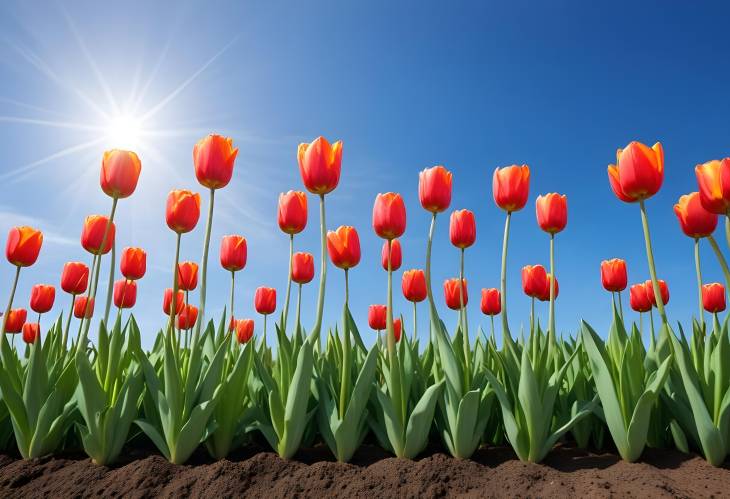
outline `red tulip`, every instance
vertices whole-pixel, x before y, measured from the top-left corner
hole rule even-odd
[[[695,171],[699,187],[700,200],[704,208],[712,213],[719,214],[727,214],[730,210],[730,158],[725,158],[721,160],[713,160],[696,166]]]
[[[404,272],[402,278],[402,291],[405,298],[411,302],[422,302],[427,296],[426,284],[424,271],[420,269],[412,269]]]
[[[401,339],[402,331],[402,322],[400,318],[397,318],[393,320],[393,329],[395,341],[397,342]]]
[[[139,280],[146,274],[146,253],[142,248],[134,247],[125,247],[122,252],[120,264],[120,269],[123,276],[129,280]]]
[[[43,241],[43,236],[42,232],[31,227],[25,226],[21,226],[11,228],[8,235],[6,246],[6,257],[9,262],[15,266],[26,267],[33,265],[37,260]]]
[[[444,212],[449,206],[451,201],[452,189],[452,173],[442,166],[438,165],[431,168],[425,169],[419,173],[419,199],[423,208],[433,213]]]
[[[39,314],[46,313],[52,309],[55,299],[55,286],[39,284],[32,287],[30,302],[30,308],[35,312]]]
[[[327,235],[327,247],[330,258],[333,264],[339,268],[344,269],[348,269],[355,266],[359,263],[361,257],[359,237],[355,228],[350,226],[341,226],[335,231],[329,231]]]
[[[194,306],[189,304],[185,304],[180,313],[177,317],[177,328],[181,330],[188,330],[193,328],[197,320],[198,314],[198,308]]]
[[[17,308],[15,309],[11,309],[8,314],[5,326],[5,332],[13,334],[20,333],[26,321],[27,317],[27,310],[23,308]]]
[[[391,240],[400,237],[405,232],[406,226],[406,211],[404,202],[400,194],[389,192],[384,194],[378,194],[374,204],[372,222],[376,234],[382,238]]]
[[[538,196],[536,200],[536,213],[538,224],[543,231],[553,234],[557,233],[563,230],[567,224],[567,196],[555,193]]]
[[[718,219],[718,215],[708,211],[702,206],[699,192],[694,192],[680,197],[678,203],[674,205],[674,211],[679,221],[682,230],[688,237],[697,238],[707,237],[713,233],[717,225]]]
[[[239,235],[227,235],[222,238],[220,252],[220,259],[222,267],[227,270],[233,272],[242,270],[245,267],[247,259],[247,243],[245,238]]]
[[[488,289],[482,289],[481,304],[481,311],[486,315],[492,316],[501,313],[501,306],[500,291],[495,288],[490,288]]]
[[[241,319],[236,321],[235,325],[236,337],[239,344],[244,344],[248,342],[253,336],[254,330],[254,319]]]
[[[74,317],[79,319],[84,318],[88,319],[92,317],[94,312],[94,306],[95,302],[93,298],[89,298],[88,296],[80,296],[75,300],[74,307]]]
[[[448,307],[453,310],[457,310],[461,308],[461,302],[459,280],[458,278],[444,280],[444,290],[445,300]],[[463,305],[466,306],[468,302],[467,283],[466,279],[463,279],[461,287],[463,290]]]
[[[609,165],[608,174],[611,187],[615,195],[621,200],[627,202],[633,202],[646,199],[656,194],[662,185],[664,174],[664,158],[662,145],[658,142],[651,148],[639,142],[633,141],[624,149],[617,149],[617,165]]]
[[[305,228],[307,223],[307,197],[304,192],[291,190],[286,193],[281,193],[279,197],[278,210],[278,223],[281,230],[286,233],[292,235],[302,232]]]
[[[273,313],[276,309],[276,291],[274,288],[266,287],[260,287],[256,289],[254,300],[255,310],[262,315],[267,315]]]
[[[726,307],[726,298],[725,289],[723,285],[719,283],[710,283],[702,286],[702,300],[704,309],[708,312],[715,313],[724,311]]]
[[[90,215],[85,219],[81,237],[81,244],[86,251],[95,255],[106,254],[110,251],[115,239],[115,226],[113,222],[109,223],[108,217],[101,215]],[[106,238],[104,237],[106,231]]]
[[[198,278],[198,264],[190,261],[186,261],[178,263],[178,286],[180,290],[189,291],[196,290]]]
[[[527,201],[529,193],[529,189],[530,171],[527,165],[514,165],[495,169],[493,176],[493,194],[494,200],[498,207],[508,212],[518,211],[524,207]]]
[[[452,244],[458,248],[464,249],[474,244],[476,237],[476,226],[474,213],[467,209],[453,211],[450,218],[450,239]]]
[[[195,227],[199,219],[200,213],[200,194],[187,190],[173,190],[168,194],[166,209],[166,221],[169,228],[177,233],[186,233],[192,231]]]
[[[196,143],[193,149],[193,157],[196,177],[199,183],[210,189],[218,189],[226,186],[231,181],[235,160],[239,149],[233,147],[231,138],[227,138],[220,135],[210,134]]]
[[[297,154],[300,173],[305,186],[312,194],[327,194],[336,188],[339,182],[341,169],[342,149],[342,142],[338,141],[331,145],[325,138],[320,136],[309,144],[303,143],[299,145]]]
[[[550,287],[553,276],[551,274],[547,274],[545,286],[541,293],[537,296],[538,300],[543,301],[550,301]],[[555,278],[554,294],[554,298],[557,299],[559,292],[559,284],[557,278]]]
[[[390,262],[391,270],[395,271],[399,269],[402,263],[402,251],[400,241],[396,239],[391,240]],[[388,241],[384,241],[381,252],[381,263],[384,270],[388,271]]]
[[[292,273],[291,277],[293,282],[300,284],[305,284],[310,282],[314,276],[314,264],[313,255],[310,253],[303,252],[293,253],[292,262]]]
[[[135,280],[120,279],[114,283],[113,298],[115,307],[125,309],[131,308],[136,304],[137,290],[137,285]]]
[[[32,344],[36,342],[40,337],[40,324],[36,322],[36,323],[26,323],[22,327],[22,337],[23,341],[27,344]]]
[[[119,199],[128,197],[135,191],[141,170],[141,162],[136,153],[129,151],[116,149],[104,152],[102,160],[100,183],[103,191],[110,197]]]
[[[660,291],[662,301],[663,305],[667,305],[669,301],[669,292],[667,284],[664,280],[659,279],[657,280]],[[645,281],[646,294],[653,306],[657,306],[657,303],[651,279],[650,280]]]
[[[381,331],[386,329],[387,313],[387,307],[384,305],[370,305],[368,309],[368,323],[371,329]]]
[[[524,293],[529,297],[536,298],[544,294],[544,291],[547,287],[548,278],[545,268],[541,265],[528,265],[523,267],[521,275],[522,277],[522,285]]]
[[[622,259],[614,258],[614,259],[602,261],[600,266],[601,272],[601,279],[603,287],[608,291],[613,292],[619,292],[624,290],[627,286],[627,273],[626,262]]]
[[[632,309],[637,312],[646,312],[652,309],[652,302],[648,295],[646,286],[642,283],[630,286],[630,304]]]
[[[171,312],[171,308],[173,292],[172,288],[166,288],[164,292],[163,303],[163,312],[169,316]],[[175,306],[175,315],[179,315],[185,305],[184,298],[184,294],[182,290],[178,290],[176,295]]]
[[[63,268],[61,279],[61,288],[66,292],[70,294],[77,295],[84,293],[88,285],[89,269],[86,265],[80,262],[67,262]]]

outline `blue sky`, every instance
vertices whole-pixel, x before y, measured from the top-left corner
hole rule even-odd
[[[548,263],[548,237],[535,225],[534,198],[552,190],[569,196],[569,224],[556,241],[556,265],[560,288],[556,320],[561,333],[574,333],[581,317],[605,331],[609,320],[609,296],[600,286],[599,261],[616,256],[627,259],[631,283],[648,278],[638,207],[619,202],[610,191],[605,168],[629,140],[664,143],[667,171],[663,188],[648,204],[658,271],[670,286],[669,319],[686,323],[697,308],[692,242],[681,233],[671,207],[680,195],[696,189],[693,165],[730,154],[728,38],[719,20],[727,18],[730,8],[720,2],[615,2],[602,6],[587,2],[438,2],[186,2],[62,3],[7,2],[0,6],[0,183],[0,231],[25,222],[45,230],[46,241],[38,264],[22,273],[16,305],[26,305],[32,283],[57,283],[65,260],[91,261],[78,242],[84,216],[108,211],[110,201],[97,186],[102,151],[116,146],[108,128],[119,115],[142,120],[142,135],[134,144],[144,164],[139,188],[119,206],[118,246],[137,245],[149,250],[149,273],[141,282],[136,312],[148,342],[162,323],[162,288],[170,284],[175,235],[164,225],[164,197],[173,188],[201,189],[193,177],[192,145],[209,131],[230,135],[240,150],[232,183],[219,193],[213,232],[209,303],[211,314],[219,313],[228,297],[228,275],[218,266],[217,251],[221,235],[240,232],[249,240],[249,266],[237,276],[237,317],[253,316],[253,290],[260,285],[276,286],[283,304],[288,244],[275,222],[278,192],[302,188],[296,163],[296,145],[320,135],[345,141],[341,185],[328,199],[328,226],[353,225],[360,231],[364,259],[351,274],[352,309],[367,340],[373,341],[364,319],[368,304],[385,302],[386,276],[379,268],[380,244],[370,226],[372,203],[378,191],[401,191],[408,206],[408,229],[403,240],[404,268],[423,267],[428,217],[417,201],[418,171],[442,163],[454,173],[453,207],[474,210],[478,228],[477,243],[467,253],[471,321],[488,324],[477,308],[480,287],[498,287],[503,216],[492,201],[491,178],[494,167],[527,162],[533,171],[529,206],[515,215],[509,255],[509,306],[512,329],[528,322],[529,300],[521,293],[519,270],[525,264]],[[458,251],[448,243],[448,216],[439,218],[434,249],[434,282],[439,304],[443,303],[441,283],[458,272]],[[338,319],[342,301],[342,272],[330,267],[325,313],[327,325]],[[318,253],[318,221],[315,198],[310,196],[310,225],[296,240],[296,249]],[[182,258],[199,260],[202,252],[203,223],[183,239]],[[708,246],[702,245],[706,281],[723,278]],[[304,324],[312,323],[317,284],[305,287]],[[410,320],[410,307],[397,292],[395,305]],[[12,267],[0,266],[0,279],[9,289]],[[60,293],[54,313],[67,308],[68,297]],[[456,315],[441,307],[446,324],[454,324]],[[724,251],[728,251],[722,230],[716,234]],[[426,323],[426,306],[421,306],[421,325]]]

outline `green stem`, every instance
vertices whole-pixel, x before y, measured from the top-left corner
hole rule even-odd
[[[413,330],[413,334],[412,336],[414,343],[417,339],[417,302],[413,301],[413,326],[414,324]]]
[[[707,238],[716,255],[716,256],[724,274],[726,282],[726,292],[730,294],[730,269],[728,269],[728,265],[726,260],[719,247],[716,241],[712,235],[707,237]]]
[[[700,261],[699,238],[694,238],[694,247],[695,267],[697,280],[698,302],[699,306],[698,313],[699,311],[698,317],[701,327],[704,331],[705,324],[704,317],[704,312],[702,296],[702,279]]]
[[[557,352],[556,332],[555,323],[555,285],[556,279],[555,275],[554,244],[555,236],[551,232],[550,239],[550,249],[549,254],[550,262],[550,279],[549,302],[549,322],[548,345],[548,358],[552,358],[552,355]]]
[[[464,387],[465,392],[469,390],[470,385],[471,361],[469,336],[468,331],[467,314],[464,299],[464,288],[463,284],[464,280],[464,269],[465,251],[462,247],[460,254],[459,293],[460,303],[460,317],[462,337],[464,361]]]
[[[663,325],[668,326],[668,322],[658,282],[657,277],[653,253],[651,242],[648,219],[644,200],[640,200],[640,208],[647,256],[650,274],[651,279],[658,310],[662,320]]]
[[[231,277],[230,300],[230,316],[232,322],[234,319],[234,304],[235,282],[235,272],[231,271]]]
[[[294,237],[291,233],[289,244],[289,260],[288,275],[286,292],[285,303],[282,315],[281,328],[282,331],[285,335],[287,331],[288,316],[289,312],[290,297],[292,280],[293,262],[293,241]]]
[[[348,269],[344,269],[345,283],[345,301],[342,314],[342,327],[343,355],[339,402],[339,414],[340,420],[344,419],[345,413],[347,408],[350,376],[350,358],[351,354],[350,347],[350,336],[347,321],[347,314],[349,299],[349,288]]]
[[[725,223],[725,230],[728,246],[730,246],[730,214],[726,214]]]
[[[16,266],[16,271],[14,277],[8,302],[3,317],[1,334],[5,334],[6,325],[9,313],[12,307],[13,302],[17,287],[21,266]]]
[[[302,285],[301,282],[298,286],[297,304],[296,309],[296,329],[295,334],[300,334],[300,317],[301,305],[302,289]]]
[[[181,233],[176,233],[176,248],[175,259],[173,269],[173,285],[170,306],[168,327],[167,329],[174,344],[179,345],[179,341],[175,341],[174,328],[177,305],[178,279],[179,272],[178,271],[179,258],[180,254]]]
[[[71,293],[71,306],[69,312],[68,317],[64,331],[63,340],[63,346],[65,352],[67,345],[68,335],[73,314],[75,302],[76,295]]]
[[[622,322],[624,318],[623,311],[622,302],[621,293],[620,290],[618,293],[617,291],[619,307],[619,312],[622,320]]]
[[[104,324],[108,326],[108,319],[111,305],[115,274],[116,245],[116,240],[112,242],[111,255],[109,276],[107,293],[105,307],[104,320]]]
[[[388,275],[387,298],[386,331],[386,338],[389,362],[389,374],[391,378],[390,386],[392,390],[392,398],[397,417],[399,422],[404,426],[405,420],[405,404],[404,395],[402,391],[400,371],[396,349],[393,321],[392,298],[392,269],[391,256],[392,240],[388,239]]]
[[[433,212],[432,215],[428,237],[427,243],[426,254],[425,277],[427,288],[427,296],[429,301],[431,313],[431,320],[434,320],[436,313],[436,308],[432,290],[431,275],[431,264],[432,244],[435,228],[435,224],[437,213]]]
[[[321,262],[320,279],[317,304],[317,311],[314,326],[310,335],[319,343],[324,303],[326,279],[327,267],[326,242],[326,229],[325,206],[325,199],[324,194],[320,194],[320,219],[321,241]]]
[[[503,344],[508,343],[512,343],[511,335],[509,330],[507,313],[506,278],[507,256],[510,225],[511,216],[511,212],[507,212],[504,229],[502,250],[501,271],[501,312],[503,336]],[[531,318],[535,315],[531,314]]]
[[[215,189],[210,188],[210,201],[206,224],[206,229],[204,242],[200,292],[199,311],[194,331],[193,342],[196,344],[200,334],[201,326],[204,321],[206,299],[207,283],[207,269],[211,232],[212,228],[215,194]]]

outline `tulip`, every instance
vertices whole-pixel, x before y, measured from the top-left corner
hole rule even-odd
[[[5,326],[5,332],[12,334],[20,333],[26,321],[27,317],[27,310],[23,308],[18,308],[14,309],[11,309],[7,315],[7,318]]]
[[[325,138],[320,136],[309,144],[303,143],[299,145],[297,154],[300,173],[305,186],[311,193],[321,195],[327,194],[336,188],[338,184],[341,170],[342,148],[342,142],[338,141],[331,145]]]
[[[198,311],[197,307],[189,304],[185,304],[180,313],[177,317],[177,329],[186,331],[192,329],[197,321]]]
[[[94,255],[106,254],[111,250],[115,237],[115,226],[113,222],[109,224],[109,220],[106,216],[100,215],[89,215],[85,220],[82,232],[81,243],[85,250]],[[102,240],[105,241],[102,249]]]
[[[717,226],[718,219],[717,215],[706,210],[701,203],[699,192],[693,192],[680,197],[678,203],[674,205],[674,211],[679,221],[682,231],[688,236],[696,239],[710,236]]]
[[[27,344],[32,344],[36,342],[40,337],[40,325],[37,321],[36,323],[27,323],[23,324],[22,331],[22,337],[23,341]]]
[[[438,165],[431,168],[425,169],[419,173],[419,199],[423,208],[434,214],[445,211],[450,205],[452,193],[452,173],[442,166]]]
[[[378,194],[374,204],[372,221],[374,230],[379,237],[390,240],[400,237],[405,232],[406,224],[406,211],[404,202],[400,194],[389,192],[384,194]]]
[[[335,231],[329,231],[327,234],[327,248],[331,261],[337,267],[344,270],[356,266],[359,262],[361,257],[359,236],[355,228],[350,226],[341,226]]]
[[[394,239],[391,244],[390,255],[390,265],[392,270],[395,271],[399,269],[402,263],[402,251],[400,242],[398,239]],[[384,241],[381,252],[381,264],[384,270],[388,271],[388,241]]]
[[[241,270],[245,267],[247,258],[247,246],[246,239],[239,235],[230,235],[222,237],[220,252],[220,260],[223,268],[231,272],[235,272]]]
[[[555,193],[538,196],[536,200],[536,213],[538,224],[542,230],[551,234],[557,233],[563,230],[567,223],[567,196]]]
[[[720,215],[726,215],[730,210],[730,158],[725,158],[721,160],[714,160],[695,166],[695,171],[699,187],[700,200],[703,206],[708,211]]]
[[[459,286],[459,278],[452,278],[444,281],[444,290],[445,300],[448,307],[453,310],[459,310],[462,305],[462,300],[465,307],[468,302],[467,283],[465,279],[462,279],[462,286]]]
[[[393,322],[393,328],[395,341],[396,343],[400,341],[401,337],[402,329],[402,322],[400,318],[396,318]]]
[[[375,330],[379,332],[386,328],[386,321],[387,309],[386,305],[370,305],[368,309],[368,323],[370,328]]]
[[[625,260],[617,258],[602,261],[600,266],[602,286],[608,291],[613,292],[620,292],[627,288],[627,270]]]
[[[464,249],[474,244],[476,237],[476,227],[474,213],[465,209],[452,212],[450,219],[450,239],[452,244],[458,248]]]
[[[79,319],[88,319],[92,317],[94,312],[94,299],[87,296],[81,296],[75,301],[74,310],[74,316]]]
[[[545,287],[536,298],[541,301],[550,301],[550,291],[551,293],[550,287],[552,283],[553,279],[552,274],[547,274],[546,279],[546,283]],[[559,293],[559,287],[557,277],[554,280],[554,298],[557,298]]]
[[[528,265],[523,267],[521,275],[522,279],[522,285],[524,293],[531,298],[535,298],[544,293],[544,290],[548,288],[547,279],[548,279],[546,269],[541,265]]]
[[[141,170],[141,162],[136,153],[129,151],[114,149],[115,150],[105,151],[103,155],[101,168],[100,183],[103,191],[109,196],[116,199],[125,198],[130,196],[135,191]]]
[[[633,310],[640,313],[650,311],[652,307],[652,301],[647,292],[647,286],[642,283],[641,283],[630,286],[630,305]]]
[[[248,342],[253,337],[254,329],[254,319],[241,319],[236,321],[235,328],[236,334],[236,338],[239,344],[244,344]]]
[[[611,187],[617,197],[624,202],[631,202],[642,201],[656,194],[663,183],[664,171],[664,157],[662,145],[658,142],[651,148],[639,142],[632,141],[625,149],[617,149],[617,164],[608,166],[608,174]]]
[[[254,303],[256,311],[264,316],[264,336],[263,341],[265,346],[266,342],[267,317],[275,311],[276,307],[276,291],[274,288],[266,287],[260,287],[255,290]]]
[[[171,313],[171,307],[173,294],[173,290],[170,288],[166,288],[164,292],[163,303],[163,311],[167,316],[179,314],[182,310],[185,304],[183,291],[178,290],[176,294],[175,306],[175,310],[174,314]]]
[[[27,267],[33,265],[37,260],[43,241],[43,236],[42,232],[28,226],[12,227],[8,235],[6,246],[6,259],[13,265],[17,267]]]
[[[233,147],[232,139],[215,134],[210,134],[197,142],[193,149],[193,158],[196,177],[199,183],[209,189],[217,189],[225,187],[231,181],[235,160],[239,149]]]
[[[200,194],[187,190],[174,190],[169,193],[167,200],[166,213],[166,221],[169,228],[179,234],[190,232],[196,227],[200,214]]]
[[[198,267],[197,263],[189,261],[179,262],[178,269],[178,285],[179,289],[188,292],[196,289],[198,280]]]
[[[137,285],[135,280],[120,279],[115,282],[113,298],[115,306],[119,309],[126,309],[131,308],[136,304],[137,290]]]
[[[61,279],[61,288],[66,292],[71,294],[71,305],[64,331],[63,340],[64,349],[66,347],[70,324],[74,311],[76,296],[85,292],[87,288],[89,279],[89,268],[84,264],[80,262],[67,262],[63,267]]]
[[[278,223],[281,230],[285,233],[291,235],[297,234],[303,231],[307,223],[307,197],[304,192],[291,190],[286,193],[279,194],[278,215]]]
[[[726,307],[725,287],[719,283],[710,283],[702,286],[702,301],[704,309],[708,312],[715,314],[724,311]]]
[[[139,280],[146,274],[146,253],[142,248],[134,247],[127,247],[123,249],[120,262],[120,269],[123,276],[128,280]]]
[[[664,280],[658,279],[657,282],[660,292],[661,303],[664,305],[668,304],[669,300],[669,292],[667,284]],[[648,298],[654,307],[658,308],[659,304],[658,303],[654,292],[654,288],[651,280],[647,280],[644,284],[646,289],[646,293]]]
[[[301,252],[293,254],[293,261],[291,277],[294,282],[300,285],[310,283],[314,276],[314,262],[312,253]]]
[[[39,284],[32,287],[30,302],[30,307],[35,313],[42,314],[47,312],[52,309],[55,299],[55,286]]]
[[[501,310],[501,307],[499,290],[495,288],[489,288],[487,289],[482,289],[481,300],[481,310],[485,315],[492,316],[499,314]]]
[[[402,278],[402,291],[404,296],[408,301],[416,303],[424,301],[427,295],[425,275],[423,270],[419,269],[412,269],[404,272]]]

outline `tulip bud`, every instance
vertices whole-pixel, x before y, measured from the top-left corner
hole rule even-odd
[[[647,293],[647,287],[642,283],[630,286],[630,304],[632,309],[637,312],[646,312],[652,309],[652,303]]]
[[[712,313],[716,313],[724,311],[726,307],[726,298],[725,289],[723,285],[719,283],[710,283],[702,286],[702,300],[704,309],[708,312]]]
[[[448,307],[453,310],[459,310],[461,307],[461,301],[463,297],[463,304],[465,307],[468,303],[467,282],[465,278],[462,281],[461,289],[463,290],[463,296],[460,292],[459,279],[456,278],[444,280],[444,290],[445,300]]]
[[[529,189],[530,171],[528,165],[513,165],[502,168],[496,168],[493,175],[493,194],[494,200],[498,207],[508,212],[512,212],[520,210],[524,207],[527,201],[529,193]]]
[[[726,214],[730,211],[730,158],[710,161],[696,166],[695,171],[699,187],[700,200],[704,208],[709,212],[721,215]]]
[[[423,270],[419,269],[412,269],[404,272],[402,278],[402,291],[405,298],[411,302],[422,302],[427,297],[427,293],[425,277]]]
[[[402,322],[400,318],[397,318],[393,320],[393,329],[395,341],[398,342],[400,341],[402,333]]]
[[[146,274],[146,253],[142,248],[134,247],[127,247],[123,249],[120,262],[120,269],[123,276],[129,280],[139,280]]]
[[[467,209],[453,211],[450,218],[450,239],[452,244],[458,248],[464,249],[474,244],[476,237],[476,227],[474,213]]]
[[[11,309],[8,314],[5,325],[5,332],[12,334],[20,333],[26,321],[27,317],[27,310],[23,308],[17,308],[15,309]]]
[[[236,337],[239,344],[244,344],[248,342],[253,336],[254,330],[254,319],[240,319],[235,322]]]
[[[291,277],[293,282],[300,284],[305,284],[310,282],[314,276],[314,264],[313,255],[310,253],[303,252],[293,253],[292,260],[292,273]]]
[[[617,165],[609,165],[608,170],[609,182],[616,197],[625,202],[633,202],[646,199],[657,193],[663,183],[664,171],[664,158],[662,145],[658,142],[651,148],[639,142],[633,141],[624,149],[617,149]]]
[[[309,144],[303,143],[299,145],[297,154],[300,173],[305,186],[311,193],[323,195],[329,193],[337,187],[341,170],[342,148],[342,142],[338,141],[331,145],[325,138],[320,136]]]
[[[281,230],[286,233],[292,235],[302,232],[305,228],[307,223],[307,198],[304,192],[291,190],[286,193],[280,193],[278,207],[278,223]]]
[[[402,251],[400,241],[396,239],[391,240],[390,262],[391,270],[395,271],[399,269],[402,263]],[[384,270],[388,271],[388,241],[384,241],[381,252],[381,263]]]
[[[55,286],[39,284],[32,287],[31,291],[30,308],[35,312],[39,314],[46,313],[52,309],[55,299]]]
[[[678,203],[674,205],[674,212],[678,219],[682,230],[687,236],[694,238],[700,238],[710,236],[714,231],[718,222],[718,215],[708,211],[702,206],[699,192],[694,192],[680,197]]]
[[[546,269],[541,265],[528,265],[523,268],[521,273],[523,290],[526,295],[533,298],[538,298],[544,294],[544,290],[548,287],[547,281],[548,279]]]
[[[423,208],[433,213],[444,212],[449,206],[451,201],[452,191],[452,173],[442,166],[438,165],[431,168],[425,169],[419,173],[419,199]]]
[[[657,281],[660,291],[661,296],[662,304],[666,306],[669,301],[669,292],[667,284],[664,280],[658,279]],[[646,294],[653,306],[657,307],[657,301],[655,296],[654,291],[653,285],[651,280],[645,281]]]
[[[538,224],[543,231],[553,234],[557,233],[563,230],[567,224],[567,196],[555,193],[549,193],[549,194],[538,196],[536,203],[536,213]]]
[[[40,337],[40,324],[36,322],[36,323],[26,323],[22,327],[22,337],[23,341],[27,344],[32,344],[36,342]]]
[[[163,312],[169,316],[171,312],[171,308],[173,292],[172,288],[166,288],[164,292],[163,303]],[[184,299],[184,294],[182,290],[178,290],[176,295],[175,304],[175,315],[178,315],[182,310],[185,304]]]
[[[106,254],[110,251],[115,239],[115,226],[113,222],[110,222],[108,217],[101,215],[90,215],[85,219],[81,237],[81,243],[84,249],[93,255]]]
[[[179,315],[177,315],[177,328],[181,330],[188,330],[193,328],[197,320],[198,314],[198,308],[190,304],[186,304],[182,309]]]
[[[245,267],[247,259],[247,246],[246,239],[239,235],[227,235],[222,238],[220,252],[220,261],[223,268],[229,271],[233,272],[241,270]]]
[[[11,228],[8,235],[6,246],[6,259],[13,265],[23,267],[27,267],[33,265],[37,260],[43,241],[43,236],[42,232],[27,226],[20,226]]]
[[[210,134],[196,143],[193,150],[193,157],[196,177],[200,184],[210,189],[218,189],[226,186],[231,181],[235,160],[239,149],[233,147],[231,138],[227,138],[220,135]]]
[[[102,189],[108,196],[118,199],[125,198],[131,195],[136,188],[141,170],[141,162],[135,152],[116,149],[104,152],[102,160],[100,182]]]
[[[190,261],[186,261],[178,263],[178,286],[181,291],[191,291],[197,288],[198,274],[198,264]]]
[[[344,270],[356,266],[359,262],[361,257],[359,236],[355,228],[350,226],[341,226],[335,231],[329,231],[327,235],[327,247],[330,258],[333,264],[337,267]]]
[[[391,240],[402,236],[406,228],[406,211],[404,202],[400,194],[389,192],[384,194],[378,194],[374,204],[372,221],[373,227],[377,235],[382,238]]]
[[[67,262],[63,268],[61,279],[61,288],[66,292],[70,294],[77,295],[84,293],[88,285],[89,269],[86,265],[80,262]]]
[[[500,313],[501,311],[500,291],[495,288],[491,288],[487,289],[482,289],[481,304],[481,311],[486,315],[492,316]]]
[[[74,307],[74,317],[79,319],[84,318],[88,319],[92,317],[94,312],[94,304],[95,300],[86,296],[80,296],[75,300]]]
[[[195,227],[199,219],[200,213],[200,195],[187,190],[173,190],[168,194],[166,209],[166,221],[169,228],[177,233],[186,233],[192,231]]]
[[[115,307],[123,309],[131,308],[136,304],[137,290],[137,286],[136,281],[124,279],[120,279],[115,282],[113,292],[113,298]]]
[[[623,259],[614,258],[614,259],[602,261],[600,266],[601,272],[601,279],[603,287],[608,291],[613,292],[619,292],[624,290],[627,285],[627,272],[626,263]]]
[[[262,315],[268,315],[272,313],[276,310],[276,291],[274,288],[264,287],[260,287],[256,289],[254,300],[255,310]]]
[[[368,323],[371,329],[378,331],[386,330],[387,311],[387,307],[384,305],[370,305],[368,309]]]

